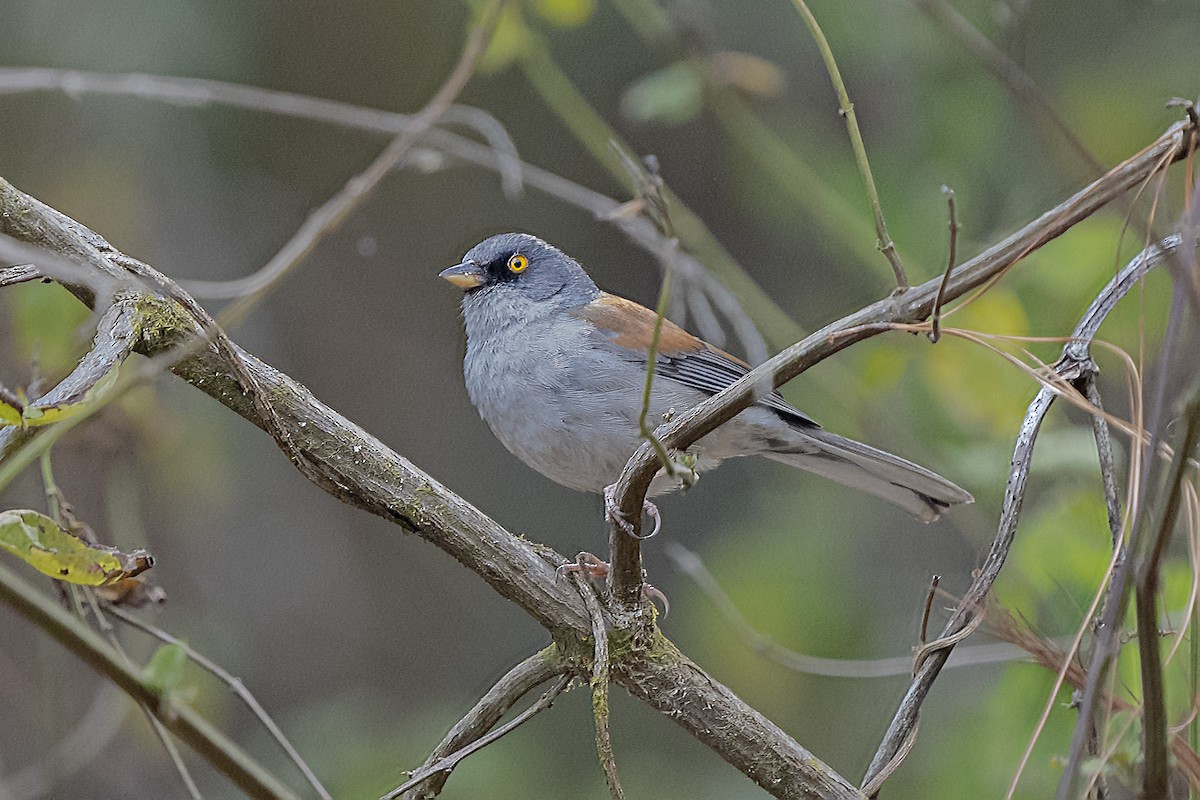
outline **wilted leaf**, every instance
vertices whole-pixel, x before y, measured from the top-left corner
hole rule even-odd
[[[151,605],[160,605],[166,602],[166,594],[161,586],[147,584],[140,576],[121,579],[113,583],[95,588],[97,595],[103,600],[112,605],[133,608],[141,608]]]
[[[144,550],[136,550],[128,554],[110,547],[89,544],[60,528],[51,518],[32,510],[23,509],[0,512],[0,546],[40,571],[54,578],[81,585],[104,586],[141,573],[153,565],[153,558]]]
[[[150,688],[164,694],[174,691],[180,685],[184,667],[187,661],[187,654],[185,649],[181,644],[173,643],[164,645],[158,648],[147,665],[142,672],[142,680]]]
[[[695,66],[688,62],[680,62],[643,76],[626,88],[621,101],[621,112],[631,120],[642,122],[654,121],[672,125],[688,122],[698,114],[701,108],[703,92],[703,80]]]
[[[782,93],[786,87],[786,83],[783,71],[775,64],[758,56],[740,52],[722,51],[709,55],[709,64],[714,82],[733,87],[751,95],[773,97]]]

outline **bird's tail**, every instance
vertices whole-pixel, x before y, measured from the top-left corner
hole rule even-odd
[[[796,430],[796,436],[784,446],[761,454],[766,457],[822,476],[881,498],[903,509],[921,521],[932,522],[949,506],[974,502],[970,493],[938,474],[900,457],[821,429]]]

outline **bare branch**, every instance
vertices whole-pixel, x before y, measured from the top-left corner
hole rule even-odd
[[[487,734],[512,707],[531,690],[564,671],[556,657],[556,650],[552,645],[522,661],[497,681],[459,722],[454,725],[414,775],[430,770],[436,763],[473,743]],[[403,793],[404,800],[424,800],[438,795],[453,769],[453,765],[430,774],[423,782],[418,782]],[[399,796],[398,789],[388,797]]]
[[[458,62],[449,76],[425,107],[412,119],[410,123],[363,172],[351,178],[340,192],[311,214],[279,252],[255,274],[242,280],[245,293],[221,314],[227,322],[239,320],[268,291],[311,252],[321,238],[336,229],[357,206],[364,201],[446,111],[466,84],[492,36],[506,0],[492,0],[477,24],[473,26]]]
[[[1039,390],[1029,407],[1017,438],[997,534],[985,562],[943,629],[941,638],[956,636],[981,622],[979,614],[987,595],[1005,561],[1017,528],[1036,439],[1042,422],[1060,389],[1049,382]],[[1179,237],[1172,237],[1140,253],[1109,283],[1083,315],[1054,370],[1054,377],[1064,381],[1074,381],[1095,369],[1089,350],[1090,342],[1103,320],[1130,288],[1153,267],[1164,263],[1180,244]],[[947,647],[933,653],[921,664],[874,757],[864,779],[864,785],[873,784],[876,778],[894,759],[916,725],[921,705],[950,653]]]
[[[774,356],[731,385],[658,430],[658,437],[667,448],[682,451],[756,401],[758,387],[768,381],[776,389],[814,364],[855,343],[889,329],[896,323],[913,323],[927,318],[932,312],[941,277],[912,288],[897,297],[886,298],[830,324]],[[1049,242],[1133,186],[1187,154],[1187,144],[1192,129],[1188,121],[1173,124],[1155,143],[1001,242],[955,269],[945,289],[946,300],[953,300],[999,276],[1033,250]],[[645,443],[632,455],[616,485],[617,508],[627,515],[639,510],[659,464],[651,445]]]
[[[263,429],[276,424],[290,439],[291,456],[302,456],[304,474],[337,499],[390,520],[441,548],[488,582],[500,595],[517,603],[562,644],[591,643],[591,625],[580,596],[565,582],[555,580],[555,566],[566,561],[560,554],[517,538],[370,435],[315,399],[307,389],[229,342],[231,356],[212,343],[171,364],[171,371]],[[678,652],[652,625],[635,624],[652,611],[641,607],[626,622],[647,638],[630,640],[629,655],[613,673],[613,679],[668,716],[777,797],[786,798],[844,798],[861,796],[847,781]],[[68,253],[91,271],[120,275],[135,270],[139,278],[165,287],[173,284],[155,270],[120,253],[89,230],[0,181],[0,232],[37,245],[56,244],[55,251]],[[180,307],[175,287],[170,296],[142,295],[138,302],[142,335],[133,349],[148,356],[174,352],[180,343],[196,341],[197,318]],[[238,370],[248,373],[257,387],[254,396],[248,396]],[[264,418],[260,405],[268,397],[271,419]],[[92,302],[95,295],[68,284]],[[81,243],[99,242],[98,247],[82,248]]]
[[[526,722],[537,714],[550,707],[555,699],[565,690],[572,679],[570,675],[564,675],[553,687],[543,694],[535,704],[501,727],[469,743],[462,748],[417,771],[410,780],[385,796],[381,800],[393,800],[436,774],[452,770],[460,761],[496,741]]]

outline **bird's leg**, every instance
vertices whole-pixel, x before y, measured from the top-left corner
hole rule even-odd
[[[643,512],[654,521],[654,526],[650,534],[640,535],[635,534],[633,525],[627,519],[625,514],[618,509],[615,498],[616,483],[604,487],[604,503],[606,520],[617,525],[628,535],[637,539],[647,539],[653,537],[661,530],[662,522],[660,512],[654,504],[647,500],[643,500]]]

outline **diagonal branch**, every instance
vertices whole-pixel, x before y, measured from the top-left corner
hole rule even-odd
[[[755,402],[759,387],[768,381],[775,389],[810,367],[857,342],[881,333],[897,323],[916,323],[931,315],[942,280],[941,276],[910,289],[899,296],[885,298],[824,327],[766,361],[727,388],[657,430],[658,439],[669,449],[683,450]],[[1193,127],[1189,120],[1174,124],[1154,143],[1001,242],[953,270],[945,286],[944,299],[949,302],[997,278],[1031,252],[1049,242],[1126,191],[1187,154]],[[617,483],[615,497],[618,509],[628,517],[639,511],[658,466],[657,454],[649,444],[643,444],[631,457]]]
[[[554,567],[566,560],[548,548],[532,545],[516,537],[369,434],[317,400],[307,389],[230,342],[228,352],[213,346],[190,350],[184,358],[170,364],[171,371],[262,429],[276,427],[287,435],[289,455],[302,458],[304,475],[339,500],[382,517],[434,544],[476,573],[504,597],[518,604],[553,635],[557,645],[571,652],[593,652],[591,623],[578,593],[565,581],[556,581]],[[612,679],[667,716],[774,795],[783,798],[861,798],[861,794],[815,756],[680,653],[656,630],[650,643],[635,642],[627,659],[613,668]],[[78,266],[55,277],[86,302],[96,303],[96,293],[86,287],[86,278],[96,274],[132,286],[131,270],[154,287],[174,285],[163,275],[116,250],[95,233],[0,180],[0,232],[24,243],[16,249],[0,237],[0,257],[19,251],[21,263],[29,260],[25,245],[43,246],[59,256],[45,258],[50,262],[72,261]],[[149,357],[174,352],[200,334],[196,317],[180,306],[175,288],[171,297],[148,291],[137,299],[141,335],[133,349]],[[246,372],[258,389],[254,397],[248,395],[237,371]],[[271,418],[263,417],[262,400],[269,399]]]

